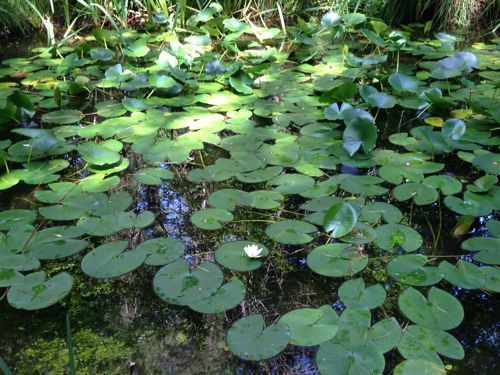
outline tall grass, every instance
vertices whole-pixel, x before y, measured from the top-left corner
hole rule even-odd
[[[370,16],[382,18],[393,24],[433,20],[435,27],[441,29],[452,29],[474,27],[478,25],[494,28],[499,21],[500,0],[4,0],[0,0],[0,36],[15,32],[26,35],[36,30],[45,29],[48,35],[50,25],[66,26],[66,30],[72,25],[124,28],[138,26],[142,23],[151,19],[154,13],[163,13],[181,24],[193,13],[204,9],[213,1],[220,3],[223,7],[225,16],[234,16],[244,19],[255,19],[267,26],[270,22],[279,25],[283,16],[287,22],[295,16],[316,15],[330,9],[343,13],[357,11]]]

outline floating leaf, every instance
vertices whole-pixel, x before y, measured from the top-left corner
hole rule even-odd
[[[385,202],[372,202],[361,208],[360,215],[360,221],[367,221],[371,223],[378,223],[382,217],[388,224],[395,224],[399,223],[402,219],[403,215],[401,211],[395,206]]]
[[[428,261],[427,256],[420,254],[411,254],[407,255],[399,256],[390,261],[387,267],[387,273],[392,277],[398,281],[405,284],[417,286],[427,286],[437,284],[444,276],[444,272],[437,267],[425,266]]]
[[[343,134],[343,147],[351,157],[362,147],[365,153],[369,153],[374,148],[377,137],[377,131],[372,121],[363,118],[359,118],[350,122],[349,122]]]
[[[239,279],[235,279],[222,285],[219,290],[210,296],[202,300],[190,304],[189,307],[195,311],[206,314],[213,314],[223,312],[236,306],[244,300],[246,292],[245,285]]]
[[[335,243],[337,244],[329,244],[316,247],[307,257],[307,265],[315,272],[323,276],[338,277],[351,276],[363,270],[368,265],[368,257],[363,253],[362,249],[345,244]]]
[[[312,187],[314,185],[314,181],[311,177],[300,174],[283,174],[268,181],[268,183],[276,187],[274,189],[279,192],[285,194],[297,194]]]
[[[230,350],[239,357],[246,360],[258,361],[270,358],[275,356],[285,349],[289,342],[290,338],[290,332],[287,325],[283,323],[277,323],[264,328],[264,318],[260,315],[250,315],[236,321],[229,330],[227,336],[227,343]]]
[[[433,287],[429,291],[427,299],[419,292],[415,289],[410,287],[399,296],[398,303],[400,309],[406,317],[416,324],[423,327],[436,330],[449,330],[455,328],[463,321],[464,313],[461,303],[451,295],[440,289]]]
[[[484,285],[485,281],[485,277],[480,268],[469,262],[460,259],[455,266],[446,261],[440,262],[439,268],[443,271],[445,279],[452,284],[460,287],[466,289],[475,289],[480,288]]]
[[[254,245],[263,250],[260,257],[264,258],[269,254],[269,250],[262,244],[250,241],[233,241],[231,242],[227,242],[221,245],[215,252],[215,260],[220,264],[226,268],[236,271],[244,272],[253,270],[259,268],[262,264],[262,260],[259,258],[252,258],[248,256],[244,250],[245,247]]]
[[[202,229],[209,230],[216,230],[222,228],[223,224],[232,221],[234,217],[230,212],[224,209],[213,208],[209,208],[199,211],[195,212],[191,217],[191,222],[198,227]]]
[[[84,116],[82,112],[77,110],[62,110],[60,111],[56,111],[46,114],[42,115],[42,122],[52,124],[72,124],[81,120]]]
[[[429,361],[438,365],[442,366],[442,362],[437,353],[450,358],[457,359],[462,359],[464,356],[464,352],[460,343],[451,335],[444,331],[436,330],[414,325],[407,327],[398,346],[398,350],[405,359],[413,359]]]
[[[223,281],[223,274],[219,267],[213,263],[209,262],[202,263],[191,271],[188,262],[183,259],[179,259],[162,267],[156,274],[153,283],[155,292],[160,298],[169,303],[179,305],[188,305],[197,303],[208,298],[218,291]]]
[[[81,267],[83,272],[95,278],[110,278],[117,277],[132,271],[142,265],[146,257],[146,253],[141,251],[125,251],[128,245],[128,241],[114,241],[100,246],[86,254],[82,260]]]
[[[398,246],[409,252],[415,251],[422,246],[423,240],[419,233],[410,227],[400,224],[386,224],[380,226],[376,229],[377,235],[375,242],[376,245],[385,250],[391,250]]]
[[[305,308],[293,310],[280,317],[279,322],[288,325],[290,332],[290,343],[294,345],[305,346],[314,346],[319,345],[332,339],[336,334],[338,330],[337,322],[338,316],[334,309],[329,304],[316,309],[312,308]]]
[[[384,301],[386,297],[386,293],[384,289],[379,283],[365,288],[365,284],[362,278],[350,280],[345,282],[339,287],[338,294],[341,301],[346,307],[354,309],[373,309],[381,305]]]
[[[358,220],[358,215],[354,207],[350,204],[346,202],[339,202],[330,207],[325,214],[324,219],[324,228],[327,233],[331,232],[331,235],[333,238],[342,237],[346,235],[351,232]]]
[[[473,259],[479,262],[490,264],[500,264],[500,238],[482,237],[474,237],[468,239],[462,243],[461,247],[465,250],[479,252],[473,256]]]
[[[444,366],[431,362],[421,359],[409,359],[411,360],[406,360],[398,364],[394,370],[394,375],[419,375],[423,374],[430,375],[443,375],[446,371]]]
[[[7,295],[7,299],[10,305],[19,309],[32,310],[43,309],[56,303],[65,297],[69,292],[73,285],[73,279],[68,273],[64,272],[60,273],[53,277],[47,280],[45,272],[41,271],[26,275],[22,280],[14,284],[9,290]]]
[[[184,254],[185,248],[184,244],[175,238],[160,237],[147,240],[136,247],[135,251],[145,253],[147,256],[144,263],[148,265],[155,265],[155,266],[168,264],[178,259]]]
[[[406,183],[395,187],[392,192],[395,198],[400,201],[411,199],[418,205],[427,205],[432,203],[436,201],[439,197],[437,191],[433,188],[424,184],[416,183]]]
[[[139,170],[134,174],[134,178],[139,182],[146,185],[160,185],[163,180],[171,180],[174,176],[170,170],[162,168],[144,168]]]
[[[309,243],[314,239],[309,234],[317,231],[316,226],[301,220],[283,220],[269,225],[266,229],[266,234],[270,237],[278,242],[285,244],[291,244],[295,245]]]
[[[392,87],[398,91],[409,92],[418,92],[418,81],[410,77],[399,72],[391,74],[388,79],[389,83]]]

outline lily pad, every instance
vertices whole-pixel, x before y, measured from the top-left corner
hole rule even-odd
[[[84,116],[82,112],[77,110],[59,110],[61,111],[56,111],[48,113],[42,116],[42,122],[52,124],[72,124],[77,122],[81,120]]]
[[[451,335],[445,331],[435,330],[416,325],[412,325],[407,327],[398,346],[398,350],[405,359],[425,360],[436,364],[442,366],[442,362],[438,355],[438,353],[446,357],[454,359],[462,359],[464,356],[464,352],[460,343]]]
[[[117,277],[132,271],[142,265],[146,257],[146,253],[139,251],[125,251],[128,245],[128,241],[114,241],[100,246],[86,254],[82,260],[81,267],[83,272],[95,278],[110,278]]]
[[[162,168],[144,168],[137,171],[134,175],[134,177],[137,181],[146,185],[160,185],[163,180],[171,180],[174,176],[170,170]]]
[[[401,211],[395,206],[391,204],[384,202],[372,202],[361,208],[360,215],[360,220],[365,221],[372,223],[377,223],[383,218],[385,222],[391,224],[395,224],[399,223],[402,219],[403,215]]]
[[[259,268],[262,264],[262,260],[260,258],[252,258],[248,256],[244,250],[245,247],[255,245],[260,249],[262,249],[261,258],[265,257],[269,254],[269,250],[262,244],[250,241],[233,241],[222,244],[215,252],[215,260],[220,264],[226,268],[236,271],[244,272],[253,270]]]
[[[398,364],[394,370],[394,375],[419,375],[423,374],[430,375],[441,375],[446,372],[445,367],[441,365],[421,359],[410,359],[402,362]]]
[[[300,174],[283,174],[268,181],[269,184],[276,186],[274,189],[279,192],[285,194],[297,194],[302,192],[310,188],[314,185],[314,179],[308,176]]]
[[[426,266],[428,260],[427,256],[420,254],[410,254],[396,257],[387,265],[387,271],[390,276],[402,283],[415,286],[427,286],[437,284],[444,276],[443,271],[437,267]]]
[[[169,303],[179,305],[188,305],[197,303],[208,298],[218,291],[223,281],[223,274],[219,267],[213,263],[209,262],[205,262],[197,266],[191,271],[188,262],[184,259],[179,259],[161,268],[156,274],[153,283],[155,292],[160,298]]]
[[[73,285],[73,279],[68,273],[62,272],[47,280],[45,272],[41,271],[27,275],[20,281],[14,284],[9,290],[7,295],[7,299],[10,305],[18,309],[33,310],[42,309],[50,306],[56,303],[65,297],[70,291]]]
[[[410,286],[399,296],[398,303],[400,309],[406,317],[416,324],[420,326],[435,330],[449,330],[458,326],[462,321],[464,317],[464,312],[462,306],[458,300],[448,293],[433,286],[429,291],[427,300],[420,292]]]
[[[420,234],[412,228],[402,224],[385,224],[380,226],[376,229],[377,235],[375,242],[376,245],[385,250],[391,250],[398,246],[399,246],[407,252],[413,252],[422,246],[423,240]]]
[[[316,226],[301,220],[283,220],[269,225],[266,229],[266,234],[270,237],[278,242],[285,244],[290,244],[295,245],[308,243],[312,241],[313,237],[309,234],[317,231]]]
[[[234,217],[230,212],[224,209],[214,208],[209,208],[207,209],[201,210],[194,213],[191,217],[191,222],[198,227],[205,230],[216,230],[222,228],[223,224],[232,221]]]
[[[189,307],[195,311],[206,314],[213,314],[223,312],[236,306],[244,300],[246,292],[245,285],[239,279],[235,279],[223,285],[214,294],[202,300],[190,304]]]
[[[351,276],[363,270],[368,265],[368,257],[360,248],[346,244],[337,243],[335,244],[329,244],[316,247],[307,257],[307,264],[314,272],[324,276],[337,277]]]
[[[362,278],[357,279],[349,280],[345,282],[339,287],[338,294],[341,301],[346,307],[354,309],[373,309],[381,305],[385,301],[386,293],[384,289],[379,283],[365,288],[365,284]]]
[[[346,202],[339,202],[330,207],[325,214],[324,219],[324,228],[327,233],[331,232],[331,235],[333,238],[342,237],[350,233],[356,224],[358,219],[358,215],[354,207],[350,204]]]
[[[288,326],[283,323],[277,323],[264,328],[264,318],[260,315],[249,315],[235,322],[228,331],[227,338],[227,343],[230,350],[239,357],[246,360],[258,361],[274,357],[286,348],[290,339],[290,332]]]
[[[461,247],[465,250],[479,252],[473,256],[473,259],[479,262],[496,265],[500,264],[500,238],[482,237],[474,237],[468,239],[462,243]]]
[[[474,289],[481,288],[484,284],[486,280],[481,268],[473,264],[462,259],[460,259],[455,266],[446,261],[442,261],[438,267],[443,271],[445,279],[452,284],[464,289]]]
[[[175,238],[160,237],[147,240],[136,247],[135,251],[145,253],[147,257],[144,262],[146,264],[155,266],[168,264],[178,259],[184,254],[185,248],[184,244]]]
[[[416,183],[406,183],[395,187],[392,192],[395,198],[400,201],[405,201],[412,198],[416,205],[427,205],[432,203],[436,201],[439,197],[437,191],[433,188],[424,184]]]
[[[329,304],[316,309],[312,308],[305,308],[293,310],[280,317],[279,322],[287,325],[290,330],[290,343],[294,345],[305,346],[314,346],[319,345],[332,339],[336,334],[338,330],[337,321],[338,323],[338,316],[334,309]]]

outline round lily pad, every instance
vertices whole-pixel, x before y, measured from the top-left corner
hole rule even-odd
[[[10,268],[2,268],[4,267],[0,268],[0,287],[3,288],[8,287],[22,280],[24,276],[19,272],[14,269]]]
[[[188,306],[195,311],[206,314],[213,314],[223,312],[236,306],[244,300],[246,292],[245,285],[238,278],[222,285],[219,290],[207,298],[193,303]]]
[[[349,175],[340,182],[340,188],[344,190],[353,194],[365,195],[370,196],[381,195],[387,192],[388,189],[377,185],[383,182],[381,178],[374,176],[359,176]]]
[[[368,265],[368,257],[357,247],[346,244],[329,244],[320,246],[314,249],[307,257],[307,264],[314,272],[324,276],[337,277],[351,276],[363,270]]]
[[[429,291],[427,300],[418,290],[410,287],[399,296],[398,303],[400,309],[406,317],[416,324],[428,328],[438,330],[449,330],[458,326],[464,318],[464,312],[462,306],[458,300],[448,293],[433,286]]]
[[[365,309],[363,308],[373,309],[381,305],[385,301],[386,293],[384,289],[379,283],[365,288],[365,284],[362,278],[357,279],[349,280],[345,282],[339,287],[338,294],[341,301],[346,307],[356,309]]]
[[[384,250],[391,250],[398,246],[408,252],[413,252],[422,246],[423,240],[419,233],[410,227],[400,224],[385,224],[380,226],[376,229],[377,237],[374,242],[379,247]]]
[[[92,142],[88,142],[79,146],[78,146],[77,150],[86,161],[91,164],[98,165],[113,164],[119,162],[121,158],[120,154],[116,150],[109,147],[105,144],[99,144]]]
[[[163,180],[169,180],[173,178],[173,174],[170,170],[162,168],[144,168],[139,170],[134,174],[134,178],[139,182],[146,185],[160,185]]]
[[[407,327],[398,345],[398,350],[405,359],[415,359],[428,361],[442,366],[442,362],[438,355],[438,353],[444,356],[455,359],[462,359],[465,355],[462,347],[458,340],[448,333],[444,331],[431,329],[416,325],[412,325]]]
[[[434,175],[426,177],[423,181],[423,184],[433,187],[434,189],[438,189],[445,195],[449,195],[458,193],[462,190],[462,186],[461,182],[454,178],[450,176],[446,175]]]
[[[500,154],[488,152],[488,153],[483,154],[476,156],[472,159],[472,164],[479,169],[483,170],[488,173],[493,174],[500,175]]]
[[[125,251],[128,245],[128,241],[114,241],[100,246],[86,254],[82,260],[81,265],[82,271],[91,276],[97,278],[108,278],[117,277],[132,271],[142,265],[146,257],[146,253],[141,251]]]
[[[223,281],[223,276],[222,272],[218,266],[211,262],[205,262],[196,267],[191,271],[188,262],[184,259],[179,259],[161,268],[156,274],[153,283],[155,292],[166,302],[178,305],[190,305],[201,301],[211,296],[218,291]]]
[[[262,260],[259,258],[252,258],[247,255],[244,250],[245,247],[255,245],[260,249],[262,249],[261,257],[265,257],[269,254],[269,250],[262,244],[250,241],[233,241],[222,244],[215,252],[215,260],[220,264],[226,268],[236,271],[244,272],[253,270],[259,268],[262,264]]]
[[[350,204],[346,202],[339,202],[330,207],[325,214],[324,219],[324,228],[327,233],[331,232],[331,236],[335,238],[344,236],[351,232],[355,225],[358,219],[358,215],[354,207]]]
[[[227,343],[230,350],[239,357],[246,360],[258,361],[274,357],[286,348],[290,339],[290,332],[288,326],[283,323],[277,323],[264,328],[264,318],[260,315],[249,315],[235,322],[228,331],[227,338]]]
[[[395,198],[400,201],[405,201],[412,198],[416,205],[427,205],[432,203],[436,201],[439,197],[437,191],[433,188],[424,184],[416,183],[407,183],[396,186],[393,190],[392,193]]]
[[[257,183],[264,182],[271,179],[280,174],[283,170],[283,168],[279,166],[271,166],[266,168],[260,169],[245,173],[238,173],[236,176],[239,181],[246,183]]]
[[[497,267],[485,266],[479,267],[485,278],[484,286],[483,287],[488,290],[490,290],[497,293],[500,293],[500,269]]]
[[[361,347],[348,349],[341,345],[331,341],[321,345],[316,355],[316,362],[321,374],[333,374],[358,375],[363,375],[382,374],[385,367],[385,360],[383,354],[379,352],[372,347]]]
[[[405,284],[417,286],[427,286],[437,284],[444,276],[443,271],[436,267],[425,266],[428,260],[427,256],[420,254],[411,254],[399,256],[390,261],[386,268],[389,275],[398,281]]]
[[[216,208],[223,209],[229,211],[233,211],[237,205],[243,206],[247,206],[251,204],[251,196],[246,192],[241,190],[233,189],[221,189],[210,194],[208,201],[210,205]]]
[[[390,224],[396,224],[400,222],[403,216],[401,210],[395,206],[391,204],[384,202],[372,202],[361,208],[360,215],[360,221],[367,221],[371,223],[378,223],[382,217],[385,221]]]
[[[45,114],[42,117],[42,122],[46,123],[57,124],[72,124],[81,120],[84,116],[82,112],[78,110],[59,110],[61,111],[56,111]]]
[[[328,180],[320,182],[314,185],[308,189],[299,193],[302,197],[309,198],[319,198],[329,196],[333,194],[337,190],[337,185],[333,179],[328,179]]]
[[[73,279],[68,273],[64,272],[58,274],[50,279],[46,280],[46,276],[45,272],[41,271],[26,275],[23,279],[14,284],[9,290],[7,297],[9,304],[15,308],[29,310],[43,309],[56,303],[65,297],[69,292],[73,285]]]
[[[276,186],[274,189],[279,192],[285,194],[297,194],[302,192],[310,188],[314,185],[314,179],[308,176],[300,174],[282,174],[268,181],[269,184]]]
[[[474,237],[468,239],[462,243],[461,247],[465,250],[473,251],[477,252],[473,257],[473,259],[479,262],[496,265],[500,264],[500,238],[482,237]]]
[[[283,244],[291,244],[295,245],[309,243],[314,239],[309,234],[317,231],[316,226],[301,220],[284,220],[269,225],[266,229],[266,234],[273,239]]]
[[[147,240],[136,247],[135,251],[145,253],[147,256],[144,263],[148,265],[155,265],[155,266],[168,264],[178,259],[184,254],[185,248],[184,244],[180,241],[173,238],[160,237]]]
[[[338,316],[334,309],[330,305],[325,305],[317,309],[311,308],[305,308],[293,310],[287,313],[280,318],[279,322],[288,325],[290,332],[290,343],[294,345],[305,346],[312,346],[319,345],[332,339],[336,334],[338,330],[337,322]]]
[[[370,226],[364,223],[358,222],[351,231],[348,235],[344,236],[339,239],[340,241],[345,242],[352,244],[358,244],[358,245],[371,243],[375,240],[376,236],[376,231]]]
[[[439,268],[443,271],[445,279],[452,284],[465,289],[474,289],[481,288],[485,282],[485,277],[480,267],[473,264],[462,259],[460,259],[455,266],[446,261],[442,261],[439,265]]]
[[[421,359],[409,359],[411,360],[406,360],[398,364],[394,370],[394,375],[419,375],[423,374],[430,375],[443,375],[446,371],[443,365],[431,362]]]
[[[21,224],[30,224],[34,222],[37,216],[36,212],[31,210],[21,209],[14,209],[10,210],[7,210],[0,212],[0,230],[7,230],[11,229],[14,225]]]
[[[209,230],[216,230],[222,228],[223,224],[232,221],[234,217],[230,212],[224,209],[214,208],[210,208],[201,210],[194,213],[191,217],[191,222],[198,227],[202,229]]]

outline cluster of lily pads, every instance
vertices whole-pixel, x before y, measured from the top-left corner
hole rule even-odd
[[[32,57],[5,60],[0,70],[0,126],[13,135],[0,142],[0,190],[11,189],[20,182],[34,186],[38,209],[13,209],[0,212],[0,288],[7,288],[7,301],[14,307],[28,310],[45,308],[63,299],[72,289],[72,277],[64,271],[47,279],[43,261],[77,256],[90,247],[81,260],[82,271],[94,278],[114,278],[144,265],[160,268],[153,279],[154,290],[162,300],[203,313],[219,313],[239,305],[247,295],[242,273],[259,269],[271,253],[302,246],[309,269],[324,277],[347,278],[336,293],[345,308],[340,317],[330,304],[289,311],[267,327],[261,314],[246,315],[232,325],[227,334],[228,348],[241,359],[259,361],[276,356],[289,345],[319,346],[315,359],[320,373],[377,374],[385,372],[384,354],[396,348],[405,360],[395,368],[394,374],[441,374],[445,369],[441,356],[459,360],[465,355],[459,342],[447,331],[459,326],[465,314],[459,301],[445,290],[434,286],[444,280],[458,288],[500,291],[500,223],[491,217],[500,207],[498,180],[500,162],[498,128],[500,113],[496,92],[500,86],[497,44],[479,44],[466,51],[455,51],[456,38],[443,32],[431,37],[418,24],[395,32],[382,22],[357,13],[341,15],[328,11],[321,19],[301,20],[284,31],[222,17],[220,5],[213,5],[189,19],[189,33],[164,31],[161,16],[154,32],[96,30],[79,44],[57,48],[38,48]],[[207,206],[192,214],[191,223],[202,230],[238,229],[231,223],[241,212],[268,213],[272,221],[264,228],[268,239],[222,242],[209,260],[197,262],[185,256],[186,248],[177,238],[155,237],[134,245],[113,235],[154,225],[155,212],[129,210],[134,198],[125,189],[136,184],[159,186],[176,177],[183,166],[188,166],[187,181],[208,188]],[[468,238],[461,245],[467,256],[440,261],[433,257],[407,211],[416,205],[455,216],[463,235],[478,217],[486,218],[488,236]],[[391,283],[366,285],[361,272],[382,253]],[[401,315],[372,322],[372,311],[380,308],[395,285],[404,291],[396,297]],[[219,148],[221,156],[208,165],[201,155],[204,148]],[[453,174],[447,162],[458,163],[469,175]],[[147,166],[136,169],[130,158],[140,158]],[[404,122],[392,114],[403,112],[414,119]]]

